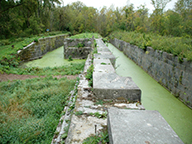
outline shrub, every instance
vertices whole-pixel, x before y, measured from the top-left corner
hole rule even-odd
[[[115,31],[108,37],[111,39],[115,38],[120,39],[131,44],[136,45],[141,48],[145,50],[146,50],[147,46],[151,46],[153,49],[158,50],[164,51],[172,54],[179,57],[180,60],[184,59],[182,58],[187,58],[188,62],[192,60],[192,54],[191,56],[192,48],[192,41],[190,38],[180,37],[162,36],[155,34],[151,33],[149,34],[133,32],[119,31]]]

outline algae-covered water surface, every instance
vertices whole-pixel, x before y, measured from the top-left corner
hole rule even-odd
[[[63,47],[61,47],[59,48],[54,50],[50,52],[49,52],[46,54],[40,59],[35,60],[31,61],[28,62],[24,64],[25,66],[30,67],[41,67],[39,68],[48,67],[54,67],[67,65],[72,63],[76,63],[81,62],[86,60],[80,60],[74,59],[73,61],[69,61],[66,59],[64,59],[64,54],[63,54],[64,52]]]
[[[186,106],[180,101],[176,98],[168,91],[158,83],[143,70],[132,61],[128,58],[120,51],[111,44],[108,44],[108,46],[111,51],[115,56],[117,58],[116,63],[116,70],[117,74],[118,74],[125,77],[132,77],[133,80],[138,86],[142,91],[141,101],[144,106],[147,110],[156,110],[160,112],[161,114],[169,124],[182,140],[184,143],[188,144],[192,144],[192,110]]]

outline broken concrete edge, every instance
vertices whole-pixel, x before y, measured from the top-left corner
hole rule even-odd
[[[54,134],[51,144],[57,144],[61,142],[62,140],[63,142],[62,138],[62,135],[66,133],[67,134],[66,128],[67,129],[68,129],[70,125],[70,123],[67,123],[71,120],[73,109],[74,109],[74,105],[76,100],[77,94],[77,89],[79,82],[79,80],[77,80],[73,90],[70,93],[71,96],[70,97],[68,105],[63,108],[65,109],[61,112],[65,115],[62,115],[59,121],[59,123]]]

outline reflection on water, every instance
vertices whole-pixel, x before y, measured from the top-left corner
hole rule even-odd
[[[169,124],[182,140],[185,143],[192,144],[192,110],[190,109],[186,106],[180,101],[176,98],[168,91],[159,84],[144,71],[132,61],[128,58],[121,52],[112,45],[110,43],[108,46],[112,53],[117,57],[116,64],[117,69],[116,70],[117,74],[118,74],[125,77],[132,77],[133,81],[137,84],[142,91],[142,94],[141,101],[144,106],[147,110],[156,110],[160,112],[161,114]]]

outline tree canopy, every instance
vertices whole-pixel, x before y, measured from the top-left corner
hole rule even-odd
[[[0,37],[1,39],[13,37],[22,37],[41,33],[48,29],[51,31],[69,31],[73,34],[84,32],[98,32],[103,36],[107,36],[113,31],[119,29],[129,31],[146,32],[144,33],[153,32],[163,35],[181,36],[188,37],[192,35],[192,0],[178,0],[175,4],[174,9],[165,11],[165,5],[171,1],[169,0],[150,0],[155,9],[152,14],[149,14],[147,7],[144,4],[135,9],[133,4],[128,4],[121,8],[116,7],[112,6],[108,8],[104,7],[100,10],[93,7],[88,7],[80,1],[74,2],[72,4],[65,6],[60,6],[61,2],[60,0],[2,0],[0,2],[0,29],[1,33]]]

